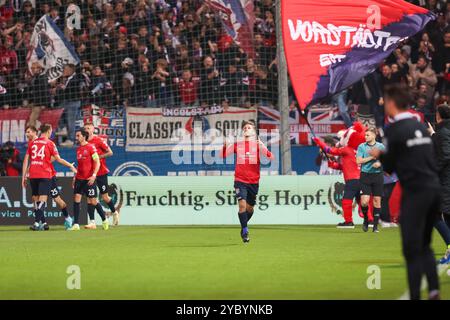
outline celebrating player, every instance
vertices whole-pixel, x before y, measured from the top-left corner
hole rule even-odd
[[[57,185],[56,172],[54,168],[53,163],[51,163],[52,175],[50,190],[50,194],[53,199],[56,203],[62,212],[65,219],[64,225],[66,229],[70,228],[72,224],[72,219],[69,215],[67,209],[67,205],[60,195],[59,189]],[[33,126],[27,126],[25,134],[28,141],[28,146],[30,146],[33,141],[37,138],[38,134],[37,129]],[[24,157],[23,167],[22,169],[24,173],[28,168],[29,157],[27,153]],[[32,200],[33,202],[37,201],[36,196],[32,196]],[[23,177],[23,180],[26,184],[26,177]],[[52,156],[52,162],[54,159]]]
[[[51,162],[53,157],[58,163],[70,168],[75,174],[77,171],[73,165],[60,157],[57,149],[55,145],[50,139],[52,132],[52,126],[49,124],[43,124],[40,129],[41,133],[40,137],[34,140],[29,144],[27,152],[27,164],[24,163],[22,175],[22,186],[26,188],[26,177],[29,176],[34,202],[35,223],[29,228],[34,231],[41,230],[48,230],[49,227],[45,220],[44,211],[50,190],[51,183],[51,179],[53,175],[52,166]],[[29,169],[28,166],[28,161],[31,159]]]
[[[111,199],[108,194],[108,176],[109,170],[106,165],[106,158],[112,156],[113,154],[112,150],[102,138],[94,134],[94,125],[91,123],[85,123],[84,128],[89,134],[88,142],[96,147],[100,160],[100,167],[96,181],[98,187],[103,200],[108,206],[113,216],[113,225],[118,225],[119,221],[119,211],[115,208],[113,203]],[[97,205],[97,211],[102,210],[101,205],[99,202]],[[88,228],[91,224],[87,226]]]
[[[235,177],[234,185],[236,196],[238,200],[239,208],[238,215],[241,226],[241,237],[244,243],[248,243],[250,241],[249,237],[248,224],[254,212],[254,208],[259,187],[260,171],[260,153],[271,160],[275,157],[258,138],[256,133],[255,124],[250,121],[244,121],[242,128],[244,139],[228,146],[225,141],[222,152],[222,157],[226,157],[232,154],[236,154]]]
[[[88,143],[89,133],[83,129],[81,129],[76,132],[76,140],[79,145],[76,152],[78,164],[78,170],[73,182],[74,194],[74,223],[70,231],[76,231],[80,230],[79,224],[80,204],[83,195],[87,196],[87,204],[89,217],[94,217],[94,214],[96,207],[102,220],[102,225],[104,230],[108,230],[109,224],[102,207],[97,207],[98,202],[97,197],[97,190],[95,182],[100,166],[99,156],[94,145]]]
[[[377,159],[370,155],[370,151],[375,148],[379,149],[380,151],[384,151],[385,149],[384,145],[375,141],[377,133],[375,128],[370,128],[366,130],[365,136],[366,142],[359,145],[356,157],[357,162],[361,167],[360,183],[362,191],[361,200],[361,209],[364,216],[363,229],[364,232],[368,232],[369,222],[368,214],[370,197],[373,196],[373,215],[374,219],[373,224],[373,232],[378,232],[378,225],[381,209],[381,198],[383,194],[384,179],[382,167],[381,163]]]

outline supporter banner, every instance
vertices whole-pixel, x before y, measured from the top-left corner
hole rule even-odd
[[[242,122],[246,120],[256,120],[257,116],[257,109],[251,109],[231,107],[219,114],[215,114],[199,117],[198,116],[184,117],[179,116],[167,117],[163,116],[162,108],[130,108],[126,109],[127,134],[126,145],[126,151],[140,152],[145,151],[166,151],[171,150],[176,146],[181,146],[183,150],[190,150],[196,147],[202,148],[204,144],[209,144],[218,134],[223,136],[238,135]],[[193,142],[195,138],[199,138],[200,144]],[[200,133],[200,138],[197,133]]]
[[[36,62],[43,66],[49,81],[57,80],[62,74],[64,64],[72,64],[76,65],[79,63],[79,59],[72,45],[65,37],[63,33],[48,15],[43,15],[35,25],[33,33],[30,42],[31,48],[27,57],[28,67],[31,68],[31,65]]]
[[[31,200],[31,191],[30,186],[23,190],[21,183],[21,177],[0,177],[0,225],[31,225],[34,223],[33,204]],[[62,197],[67,204],[70,212],[73,207],[73,201],[72,178],[58,178],[58,184]],[[49,200],[45,215],[46,219],[50,226],[55,225],[63,225],[64,220],[63,215],[53,200]],[[84,204],[81,209],[80,222],[84,225],[87,221],[87,208]]]
[[[238,225],[237,213],[237,201],[234,194],[233,177],[111,177],[111,195],[121,212],[121,224],[132,225],[143,225],[147,224],[164,225],[228,224]],[[260,188],[255,207],[255,214],[252,219],[252,224],[335,224],[342,221],[341,212],[341,200],[343,195],[344,185],[342,179],[338,176],[268,176],[261,179]],[[361,221],[355,208],[354,216],[357,221]]]
[[[340,118],[337,107],[329,105],[322,105],[309,108],[307,116],[308,120],[317,136],[321,137],[329,135],[336,135],[338,131],[346,128],[345,124]],[[291,111],[289,120],[290,126],[290,132],[291,142],[294,144],[311,145],[311,131],[308,126],[306,121],[297,109]],[[258,109],[258,123],[259,129],[264,129],[268,131],[274,130],[279,128],[280,120],[280,115],[279,111],[269,107],[260,106]]]
[[[424,28],[427,23],[435,17],[430,11],[401,0],[329,0],[325,1],[303,0],[281,0],[283,38],[289,72],[299,105],[303,109],[309,105],[327,96],[338,92],[354,83],[375,69],[398,45],[402,40],[415,34]]]
[[[218,106],[202,107],[191,107],[169,108],[162,108],[162,115],[165,116],[183,116],[187,117],[196,116],[203,116],[212,114],[223,113],[224,109],[222,106],[216,105]]]
[[[20,144],[24,144],[26,142],[25,129],[31,113],[31,108],[18,108],[16,109],[8,109],[0,111],[0,143],[11,141],[15,143],[20,147]],[[58,126],[59,121],[64,110],[62,109],[46,109],[42,110],[38,119],[37,124],[38,129],[42,123],[50,123],[55,130]]]
[[[125,114],[125,109],[123,106],[119,106],[112,108],[102,108],[92,104],[82,107],[76,123],[76,128],[79,128],[83,126],[85,122],[90,122],[94,124],[95,128],[95,134],[102,136],[107,140],[108,145],[118,147],[124,147],[126,138],[125,129],[125,122],[124,118]]]

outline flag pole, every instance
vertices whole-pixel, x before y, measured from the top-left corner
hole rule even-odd
[[[314,138],[318,138],[317,137],[309,121],[305,111],[306,110],[311,106],[309,104],[306,108],[302,109],[299,106],[298,108],[301,115],[305,120],[309,128],[311,133]],[[323,152],[328,161],[332,161],[331,160],[325,151],[319,146],[318,146]]]
[[[277,49],[278,86],[278,105],[280,112],[280,147],[281,173],[284,175],[290,175],[292,170],[291,148],[290,135],[289,112],[289,104],[287,66],[284,48],[282,32],[281,4],[281,0],[278,0],[275,5],[276,7],[276,27]]]

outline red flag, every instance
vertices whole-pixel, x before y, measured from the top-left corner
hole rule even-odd
[[[398,45],[402,40],[417,33],[435,16],[430,11],[400,0],[323,0],[319,1],[307,0],[282,0],[282,19],[283,37],[288,67],[294,90],[301,108],[305,108],[310,104],[338,92],[354,83],[375,69]]]

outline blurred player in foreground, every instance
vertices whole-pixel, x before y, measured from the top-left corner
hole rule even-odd
[[[65,219],[64,224],[66,230],[72,226],[72,219],[69,215],[67,209],[67,205],[61,196],[57,184],[56,172],[54,168],[53,164],[51,164],[52,168],[52,174],[53,174],[51,182],[50,191],[50,195],[53,199],[62,212]],[[38,136],[38,130],[33,126],[27,126],[25,134],[28,142],[28,146],[30,146],[31,142],[35,140]],[[24,158],[23,169],[28,168],[29,157],[27,153]],[[36,200],[36,196],[32,196],[32,201],[35,202]],[[26,177],[22,179],[26,184]],[[51,160],[54,161],[54,158]]]
[[[113,217],[113,225],[117,226],[119,223],[119,211],[115,208],[113,203],[111,199],[108,194],[108,176],[109,170],[106,164],[106,158],[110,157],[114,154],[111,149],[105,141],[100,137],[94,134],[95,126],[91,123],[85,123],[84,128],[89,134],[88,142],[96,147],[99,156],[100,162],[100,167],[96,181],[98,187],[103,201],[107,204]],[[93,216],[89,218],[91,219],[91,223],[86,226],[88,228],[95,226],[95,220],[93,223]],[[102,208],[99,202],[96,207],[98,213]]]
[[[411,113],[406,112],[409,106],[410,98],[407,89],[399,86],[393,86],[385,90],[385,111],[387,115],[393,118],[394,122],[387,127],[385,133],[385,144],[387,151],[383,154],[380,150],[375,148],[371,150],[371,155],[377,158],[382,154],[383,169],[388,173],[396,172],[403,188],[401,207],[400,223],[403,253],[406,261],[410,298],[414,300],[420,299],[421,281],[424,273],[428,283],[429,299],[435,300],[440,298],[438,277],[434,255],[431,245],[433,226],[439,211],[440,201],[440,186],[434,156],[433,144],[426,127],[417,121]]]
[[[32,192],[32,196],[34,204],[35,223],[29,228],[34,231],[41,230],[48,230],[50,226],[46,223],[44,210],[52,184],[52,179],[54,176],[54,169],[52,163],[52,159],[65,166],[70,168],[76,174],[76,170],[72,164],[61,158],[55,145],[50,139],[52,132],[52,126],[49,124],[45,124],[40,127],[41,136],[29,142],[27,153],[24,160],[22,176],[22,186],[26,189],[26,179],[29,175]],[[36,133],[35,128],[29,129],[28,135],[32,140],[33,136],[33,132]],[[30,166],[27,165],[30,160]]]
[[[274,160],[274,156],[259,139],[256,132],[256,128],[254,123],[250,121],[245,121],[242,126],[244,140],[239,141],[229,145],[225,142],[223,147],[221,156],[225,158],[232,154],[236,154],[235,177],[234,186],[239,208],[238,215],[241,226],[241,237],[244,243],[248,243],[250,240],[249,236],[248,223],[252,217],[254,212],[254,207],[256,203],[256,197],[258,193],[260,174],[260,153],[271,160]]]
[[[80,204],[83,194],[87,197],[87,208],[89,216],[93,218],[98,203],[97,196],[97,189],[95,183],[97,174],[100,167],[100,161],[95,146],[87,141],[89,136],[88,132],[83,129],[76,131],[76,140],[79,145],[76,151],[77,160],[78,164],[77,168],[78,170],[73,182],[74,194],[74,225],[68,230],[72,231],[76,231],[80,230],[79,224]],[[103,210],[100,205],[100,209],[98,212],[102,220],[102,225],[104,230],[108,230],[109,226],[109,222],[106,218]]]

